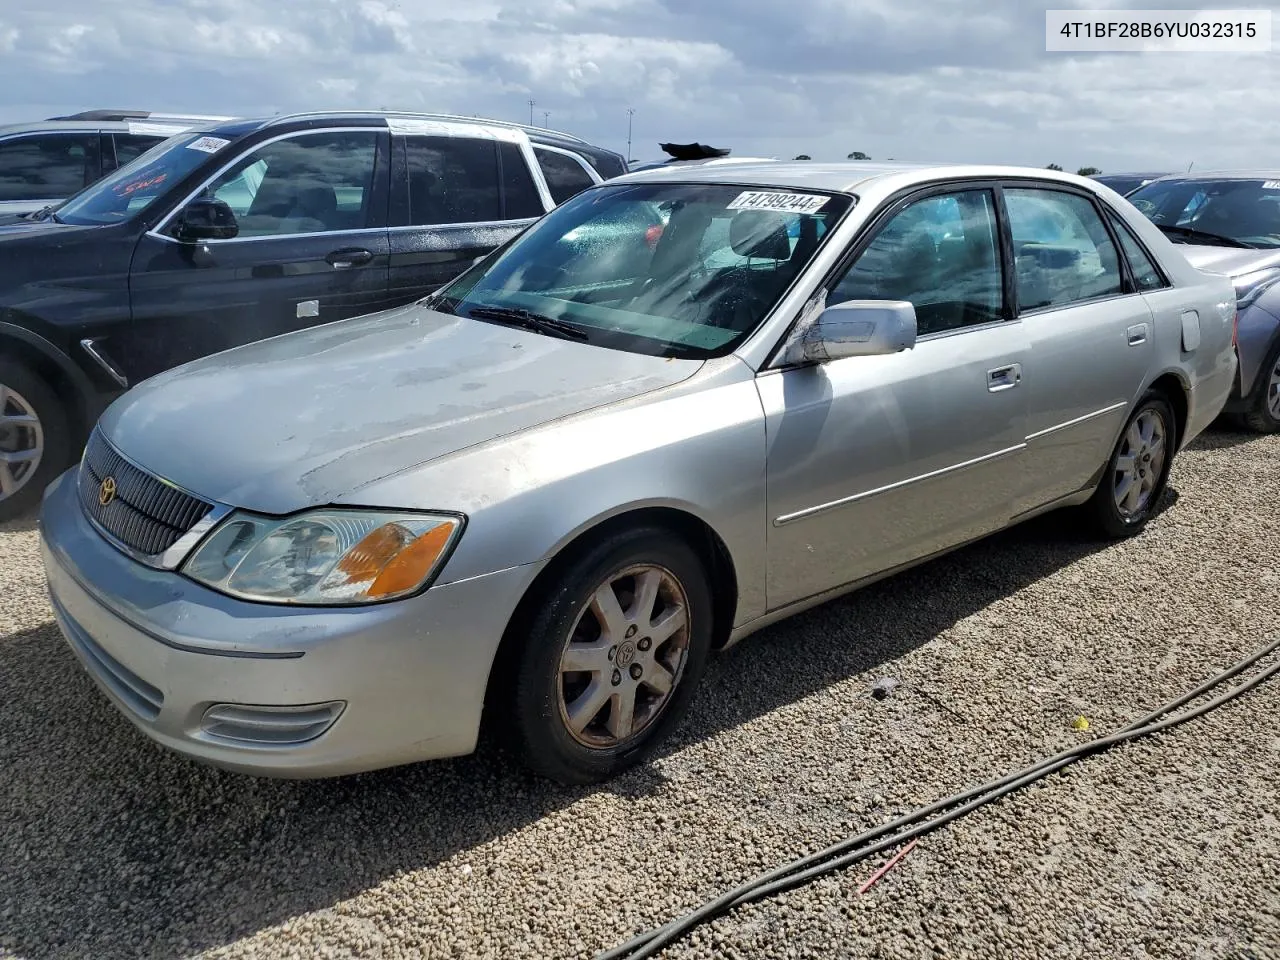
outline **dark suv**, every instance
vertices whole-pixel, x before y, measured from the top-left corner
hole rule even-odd
[[[11,218],[60,202],[169,137],[192,128],[232,119],[228,117],[164,114],[141,111],[93,110],[36,122],[0,126],[0,217]]]
[[[134,383],[184,362],[240,344],[420,299],[579,190],[626,172],[622,156],[567,135],[513,124],[463,117],[356,112],[295,115],[224,123],[172,137],[53,209],[0,227],[0,520],[16,515],[34,503],[48,481],[75,460],[90,426],[108,402]]]

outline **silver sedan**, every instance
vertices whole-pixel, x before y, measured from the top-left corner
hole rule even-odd
[[[148,736],[177,751],[235,770],[278,776],[335,775],[473,751],[483,723],[504,734],[533,769],[564,782],[597,782],[644,758],[682,718],[710,653],[799,610],[1053,508],[1073,507],[1104,537],[1135,535],[1157,511],[1176,452],[1218,415],[1233,385],[1235,297],[1230,279],[1197,272],[1153,224],[1096,182],[1057,172],[1011,168],[765,162],[654,169],[584,191],[422,303],[279,337],[191,363],[140,384],[104,413],[79,464],[47,489],[40,520],[53,605],[68,642],[106,693]]]

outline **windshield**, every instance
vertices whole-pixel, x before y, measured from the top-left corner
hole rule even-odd
[[[231,141],[201,133],[184,133],[161,142],[122,167],[78,193],[56,209],[56,217],[60,222],[83,225],[97,225],[123,222],[145,211],[174,184],[180,181],[214,154],[225,148]]]
[[[594,345],[654,355],[704,359],[727,354],[753,332],[809,262],[841,215],[853,205],[852,197],[782,189],[764,190],[717,184],[635,184],[594,188],[569,200],[520,235],[506,251],[468,272],[428,300],[435,309],[484,320],[494,320],[491,309],[523,311],[573,327],[579,338]]]
[[[1158,226],[1179,227],[1225,237],[1254,247],[1265,248],[1280,248],[1280,180],[1246,179],[1181,179],[1155,181],[1130,194],[1127,199]],[[1171,239],[1194,243],[1195,237],[1175,238]]]

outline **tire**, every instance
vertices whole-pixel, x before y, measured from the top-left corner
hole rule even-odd
[[[71,464],[73,458],[66,411],[54,390],[41,378],[24,366],[8,360],[0,360],[0,522],[20,517],[36,506],[49,483]],[[18,456],[29,456],[37,451],[34,468],[30,459],[18,460]]]
[[[707,573],[697,554],[680,538],[661,528],[643,528],[606,537],[579,555],[535,602],[514,675],[514,707],[510,719],[516,747],[530,770],[568,786],[604,781],[643,761],[682,719],[705,668],[713,631],[713,604]],[[654,595],[646,615],[637,596]],[[608,610],[606,588],[617,602],[617,609]],[[647,635],[666,624],[667,636]],[[617,709],[630,701],[632,710]],[[684,608],[683,627],[677,612]]]
[[[1257,374],[1261,382],[1256,387],[1257,396],[1251,409],[1244,413],[1241,418],[1245,426],[1253,432],[1267,434],[1280,431],[1280,341],[1279,339]]]
[[[1116,539],[1129,537],[1141,532],[1154,514],[1166,489],[1178,441],[1178,425],[1172,406],[1164,394],[1158,391],[1149,391],[1141,399],[1126,424],[1109,459],[1101,481],[1085,508],[1096,531],[1107,538]],[[1147,429],[1152,423],[1163,437],[1158,458],[1155,449],[1155,433],[1147,440]],[[1136,451],[1135,460],[1129,461],[1131,451]],[[1123,497],[1122,488],[1131,492]]]

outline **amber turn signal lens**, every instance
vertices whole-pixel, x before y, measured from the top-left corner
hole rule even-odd
[[[370,532],[348,551],[338,565],[338,570],[345,574],[349,582],[367,582],[375,579],[378,575],[412,539],[411,532],[398,524],[389,523]]]
[[[452,522],[444,522],[420,535],[397,553],[382,569],[366,592],[366,596],[373,598],[392,596],[414,589],[427,577],[448,544],[457,524]]]

